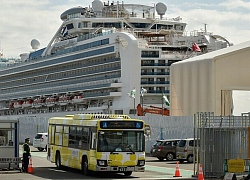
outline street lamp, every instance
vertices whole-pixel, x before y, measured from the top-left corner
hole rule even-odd
[[[142,112],[144,116],[143,105],[143,97],[146,92],[147,94],[147,90],[145,88],[141,87],[141,91],[140,92],[141,97],[142,111]]]

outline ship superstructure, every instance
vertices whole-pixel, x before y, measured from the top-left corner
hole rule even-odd
[[[63,22],[49,43],[47,47],[39,49],[39,41],[34,39],[31,43],[34,52],[21,54],[21,60],[11,64],[5,64],[0,70],[0,115],[21,115],[47,113],[66,111],[81,111],[93,113],[136,114],[136,104],[162,106],[162,94],[169,96],[170,64],[201,54],[228,47],[230,43],[222,37],[205,31],[194,31],[190,33],[185,32],[186,25],[180,17],[166,19],[165,14],[167,8],[164,3],[158,3],[154,6],[150,6],[135,4],[127,4],[116,2],[103,2],[99,0],[94,0],[91,7],[75,7],[67,10],[60,15]],[[135,98],[130,98],[127,94],[136,89]],[[199,46],[200,51],[193,51],[192,44]],[[142,88],[146,90],[144,96],[139,95]]]

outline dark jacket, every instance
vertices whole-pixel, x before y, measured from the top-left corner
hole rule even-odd
[[[23,145],[23,155],[30,156],[30,148],[28,144],[26,143],[24,144]]]

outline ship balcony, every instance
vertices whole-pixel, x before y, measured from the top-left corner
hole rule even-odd
[[[171,75],[170,74],[169,72],[141,72],[142,77],[144,75],[158,75],[156,76],[161,75],[165,75],[163,76],[167,75]]]
[[[115,88],[117,88],[122,87],[122,83],[116,82],[118,83],[114,82],[116,83],[111,83],[110,87]]]
[[[101,93],[95,93],[87,94],[83,94],[83,98],[84,96],[83,100],[92,99],[100,98],[105,97],[116,97],[114,96],[118,97],[116,96],[121,96],[121,92],[105,92]]]
[[[156,94],[160,94],[164,93],[165,94],[169,94],[170,92],[170,90],[163,90],[165,91],[159,90],[148,90],[146,95],[145,93],[146,96],[147,94],[149,95]]]
[[[110,96],[113,97],[117,97],[121,96],[121,92],[110,92]]]
[[[141,65],[142,67],[145,66],[169,66],[169,64],[167,63],[144,63],[143,60]]]
[[[184,53],[175,53],[163,52],[161,56],[161,58],[174,60],[178,59],[178,60],[182,59],[181,60],[189,58],[188,57],[188,55]]]
[[[146,84],[150,85],[155,84],[153,85],[162,84],[170,84],[170,82],[168,81],[144,81],[140,83],[143,85],[148,85]]]

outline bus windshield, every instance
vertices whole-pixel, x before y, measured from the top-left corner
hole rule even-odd
[[[145,151],[144,136],[144,132],[142,131],[122,131],[118,130],[116,131],[114,130],[110,131],[106,130],[108,131],[100,131],[98,134],[98,140],[97,151],[102,152],[112,152],[110,153],[119,152],[130,152],[132,153]]]

